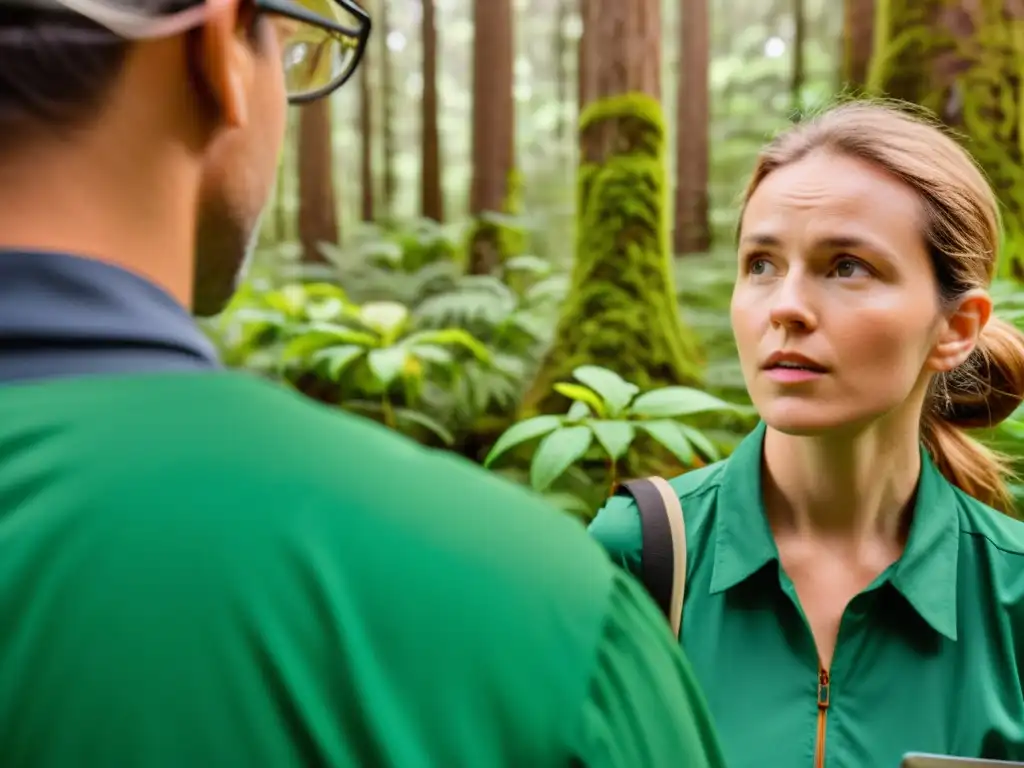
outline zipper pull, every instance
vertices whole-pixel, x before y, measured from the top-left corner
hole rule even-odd
[[[818,707],[823,710],[828,708],[830,700],[830,676],[827,670],[822,669],[819,671],[818,686]]]

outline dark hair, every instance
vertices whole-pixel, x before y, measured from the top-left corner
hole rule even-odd
[[[930,254],[943,304],[951,308],[968,290],[988,287],[993,276],[1000,243],[999,209],[994,193],[971,156],[932,119],[913,113],[910,105],[863,101],[844,103],[788,130],[763,149],[745,193],[746,201],[769,174],[820,149],[860,159],[882,169],[912,188],[922,203],[922,237]],[[946,478],[965,492],[991,506],[1007,511],[1012,502],[1004,478],[1009,474],[1007,461],[970,437],[963,430],[996,425],[1008,417],[1024,400],[1024,335],[1008,323],[993,317],[986,325],[970,358],[956,370],[934,377],[921,422],[923,441]]]
[[[0,153],[27,133],[40,126],[53,130],[61,130],[86,122],[97,113],[124,66],[131,43],[84,17],[65,9],[45,10],[32,7],[0,6],[0,137]],[[116,0],[124,7],[155,13],[168,13],[197,4],[200,0]]]

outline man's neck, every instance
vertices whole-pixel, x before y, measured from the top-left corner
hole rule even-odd
[[[73,147],[54,144],[9,155],[0,162],[0,249],[38,250],[63,252],[111,263],[137,274],[163,288],[185,307],[191,306],[196,201],[182,191],[198,187],[190,164],[167,154],[136,152],[132,146],[115,147],[76,139]]]

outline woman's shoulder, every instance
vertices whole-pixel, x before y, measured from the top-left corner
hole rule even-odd
[[[592,537],[597,540],[615,561],[630,570],[638,566],[642,547],[642,531],[639,511],[635,500],[625,492],[610,497],[598,511],[588,528]],[[715,493],[720,485],[723,471],[729,460],[727,459],[667,480],[680,500],[688,530],[701,525],[710,515],[714,506]]]

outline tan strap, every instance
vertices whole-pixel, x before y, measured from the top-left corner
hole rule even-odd
[[[642,580],[646,589],[666,617],[675,636],[680,636],[687,570],[687,559],[685,525],[682,509],[678,496],[667,481],[660,477],[649,477],[623,483],[618,492],[630,495],[635,499],[640,514],[642,530],[642,549],[641,554]]]
[[[657,487],[665,506],[669,528],[672,532],[672,600],[669,621],[673,634],[678,638],[683,625],[683,599],[686,595],[686,523],[683,517],[683,508],[676,493],[663,477],[650,477],[650,481]]]

